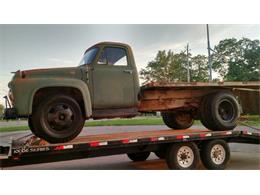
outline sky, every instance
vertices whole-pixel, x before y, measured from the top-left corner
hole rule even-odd
[[[165,25],[161,24],[157,25],[110,25],[105,25],[0,25],[0,103],[4,103],[2,98],[8,91],[7,83],[12,77],[11,71],[42,68],[71,66],[73,67],[77,66],[85,50],[92,45],[98,42],[105,41],[113,41],[127,43],[132,47],[135,57],[138,70],[145,67],[149,61],[153,60],[158,50],[166,50],[170,49],[176,52],[183,51],[188,42],[192,55],[203,54],[207,55],[206,25],[202,24],[177,24]],[[240,38],[244,37],[252,39],[260,39],[260,24],[234,25],[209,24],[210,34],[210,39],[212,48],[221,40],[228,38]]]

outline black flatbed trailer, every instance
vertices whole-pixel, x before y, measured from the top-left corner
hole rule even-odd
[[[130,159],[134,161],[141,161],[146,160],[151,152],[154,152],[158,157],[166,160],[167,164],[170,169],[196,169],[198,163],[200,159],[206,168],[211,169],[224,169],[227,165],[230,155],[228,143],[232,142],[239,143],[260,144],[260,132],[238,131],[213,131],[197,129],[188,129],[186,130],[163,130],[147,131],[131,132],[81,136],[69,142],[60,144],[50,144],[43,140],[32,135],[13,140],[6,144],[0,144],[0,167],[6,167],[22,165],[49,162],[53,162],[94,157],[105,156],[120,154],[127,154]]]

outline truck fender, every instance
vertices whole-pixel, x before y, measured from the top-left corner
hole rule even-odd
[[[37,84],[35,88],[34,88],[31,97],[30,95],[29,106],[29,113],[32,113],[32,109],[33,101],[35,95],[38,90],[49,87],[69,87],[78,89],[81,93],[83,98],[84,104],[85,113],[87,118],[91,116],[92,114],[92,109],[90,93],[87,85],[83,81],[78,79],[62,78],[63,79],[57,78],[44,78],[42,79],[37,79],[38,86]]]

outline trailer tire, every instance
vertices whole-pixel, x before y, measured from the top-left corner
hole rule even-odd
[[[57,143],[66,142],[71,140],[75,138],[81,131],[84,125],[85,120],[84,120],[81,109],[79,105],[72,97],[65,95],[58,95],[54,94],[40,102],[40,104],[33,110],[32,121],[34,129],[37,135],[39,135],[44,139],[50,143]]]
[[[216,139],[218,140],[214,140],[203,143],[202,146],[200,153],[201,157],[201,160],[203,164],[207,169],[216,170],[221,170],[225,169],[229,161],[230,157],[230,150],[228,145],[225,141],[221,139]]]
[[[211,130],[216,131],[231,130],[235,128],[237,124],[237,118],[238,120],[240,114],[239,105],[236,99],[232,93],[228,92],[219,92],[217,93],[211,94],[205,97],[205,100],[202,101],[201,110],[200,109],[201,115],[201,121],[205,127],[206,127]]]
[[[177,112],[161,112],[162,118],[166,126],[170,127],[169,128],[177,130],[186,129],[192,126],[194,121],[191,114],[187,112],[183,111],[179,111]]]
[[[192,142],[186,142],[184,143],[176,143],[169,146],[168,151],[166,157],[166,162],[169,168],[172,169],[183,170],[196,169],[199,163],[200,157],[198,148],[196,144]]]
[[[165,159],[166,157],[166,153],[168,152],[164,149],[160,149],[156,151],[154,151],[154,152],[156,156],[160,159]]]
[[[137,153],[129,153],[127,154],[128,158],[135,162],[138,162],[147,160],[148,156],[149,158],[150,152],[139,152]]]

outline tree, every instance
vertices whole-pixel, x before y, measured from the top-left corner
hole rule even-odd
[[[191,81],[208,81],[208,64],[207,57],[204,55],[197,55],[191,58]]]
[[[214,50],[216,51],[213,56],[213,61],[212,68],[216,71],[221,75],[224,80],[231,81],[255,81],[260,80],[260,74],[259,70],[260,66],[260,44],[259,40],[252,40],[245,38],[238,40],[234,38],[230,39],[221,40],[218,45],[215,46]]]
[[[4,111],[4,107],[1,103],[0,105],[0,117],[2,117]]]
[[[145,80],[145,82],[163,82],[182,81],[186,81],[187,77],[187,71],[184,64],[186,63],[186,53],[182,52],[178,54],[174,54],[171,50],[168,51],[164,50],[162,51],[158,51],[158,52],[154,60],[150,61],[147,66],[143,69],[140,71],[141,78]]]
[[[171,50],[167,51],[163,50],[158,52],[154,60],[148,63],[148,64],[145,68],[141,70],[140,74],[142,79],[146,82],[187,82],[187,54],[183,51],[179,53],[173,53]],[[207,57],[203,55],[199,55],[192,57],[189,52],[190,63],[190,67],[191,81],[206,81],[208,77],[207,68]]]

